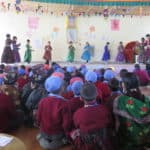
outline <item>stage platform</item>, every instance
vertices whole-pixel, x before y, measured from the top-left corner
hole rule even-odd
[[[64,67],[65,66],[74,66],[78,68],[83,64],[85,64],[89,70],[104,68],[106,69],[107,68],[113,68],[114,71],[118,73],[121,69],[128,69],[129,71],[133,71],[134,69],[134,65],[136,64],[128,64],[126,63],[122,64],[124,63],[120,64],[115,62],[107,62],[109,63],[100,62],[96,61],[87,63],[80,61],[76,61],[72,63],[63,61],[54,61],[57,63]],[[32,66],[38,64],[42,64],[45,62],[33,62],[29,64],[25,63],[13,64],[14,65],[20,65],[24,64],[22,65]],[[144,69],[145,69],[145,64],[140,64],[141,68]]]

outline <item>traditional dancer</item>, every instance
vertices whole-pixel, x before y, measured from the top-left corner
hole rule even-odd
[[[106,62],[110,59],[110,53],[109,44],[111,43],[107,42],[104,48],[104,52],[103,55],[102,60]]]
[[[140,47],[139,58],[139,62],[142,63],[144,62],[145,56],[144,57],[145,49],[145,39],[143,38],[141,38],[141,41],[139,47]]]
[[[43,58],[47,61],[44,63],[49,65],[50,60],[51,62],[51,50],[52,52],[51,42],[49,40],[46,46],[45,45],[45,50]]]
[[[11,42],[12,44],[11,35],[9,34],[6,35],[5,45],[2,56],[1,61],[3,63],[13,63],[14,61],[13,54],[11,48]]]
[[[136,64],[140,62],[139,60],[140,58],[139,59],[141,49],[140,51],[140,43],[137,41],[134,48],[135,62]]]
[[[33,51],[31,46],[30,45],[30,40],[28,39],[27,41],[25,54],[24,57],[24,62],[30,63],[31,62],[32,56],[31,51]]]
[[[144,52],[145,58],[145,64],[150,58],[150,34],[147,34],[146,37],[147,37],[146,41],[145,54]]]
[[[116,59],[117,62],[120,63],[124,63],[125,62],[124,49],[123,42],[120,42],[118,48],[118,53]]]
[[[74,60],[75,51],[75,47],[73,46],[73,42],[71,40],[69,43],[68,51],[69,50],[67,58],[68,63],[69,62],[73,62]]]
[[[81,58],[84,60],[86,60],[87,64],[89,60],[90,62],[91,56],[91,46],[87,41],[86,44],[83,49],[83,52]]]
[[[19,51],[20,48],[19,48],[21,44],[19,44],[21,43],[17,44],[17,38],[18,37],[14,36],[12,42],[13,50],[14,62],[17,63],[21,61]]]

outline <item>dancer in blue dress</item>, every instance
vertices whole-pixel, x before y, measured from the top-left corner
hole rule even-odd
[[[86,60],[86,62],[89,62],[91,58],[91,50],[92,48],[90,44],[88,43],[90,42],[86,42],[86,44],[83,49],[83,52],[81,58],[84,60]]]
[[[110,53],[109,44],[111,43],[107,42],[104,48],[104,52],[103,55],[102,60],[106,62],[110,59]]]

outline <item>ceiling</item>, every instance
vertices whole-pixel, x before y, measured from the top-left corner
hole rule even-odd
[[[26,7],[32,7],[34,11],[35,9],[37,13],[38,12],[49,12],[52,14],[73,13],[71,14],[78,15],[100,15],[104,13],[106,10],[109,15],[139,15],[137,16],[143,15],[150,16],[150,6],[115,6],[106,6],[108,5],[102,6],[97,6],[87,5],[83,6],[79,5],[65,4],[47,3],[35,2],[27,1],[23,1],[24,5],[26,5]],[[108,0],[110,1],[112,0]]]
[[[133,15],[140,16],[150,16],[150,0],[115,0],[115,2],[112,0],[4,0],[0,0],[0,10],[5,11],[10,10],[14,11],[13,10],[25,12],[31,11],[37,13],[44,13],[54,15],[62,15],[71,14],[79,16],[83,16],[100,15],[104,15],[105,12],[109,15],[121,15],[125,16],[128,15],[135,16]],[[73,4],[75,2],[79,2],[81,3],[77,5]],[[10,8],[8,10],[8,8],[9,3],[10,4]],[[119,2],[121,3],[116,3]],[[17,8],[16,6],[17,3]],[[96,5],[91,5],[94,4]]]

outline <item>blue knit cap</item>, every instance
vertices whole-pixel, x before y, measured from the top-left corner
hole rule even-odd
[[[83,82],[81,81],[75,81],[71,86],[71,90],[73,91],[74,95],[80,95],[80,91],[82,86],[83,86]]]
[[[110,69],[109,69],[105,71],[104,75],[104,79],[109,81],[110,80],[115,77],[115,73]]]
[[[88,71],[85,76],[85,80],[90,82],[95,83],[97,80],[97,74],[93,71]]]
[[[67,72],[71,73],[75,71],[75,68],[72,66],[68,66],[66,69]]]
[[[18,71],[18,74],[21,75],[25,75],[26,73],[25,69],[20,68]]]
[[[45,82],[45,88],[48,92],[52,93],[60,89],[63,83],[63,81],[60,77],[52,76],[48,78],[47,78]]]

